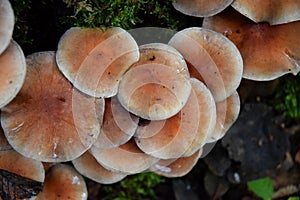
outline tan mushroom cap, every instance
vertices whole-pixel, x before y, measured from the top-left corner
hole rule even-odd
[[[119,173],[132,174],[143,172],[156,162],[158,161],[158,159],[146,154],[139,149],[136,144],[134,140],[131,140],[126,143],[118,147],[109,149],[100,149],[93,146],[92,147],[90,152],[102,166],[111,171]]]
[[[6,48],[7,48],[10,43],[12,37],[14,26],[15,21],[14,14],[13,10],[9,1],[10,0],[0,0],[0,54],[2,54]]]
[[[214,15],[220,12],[230,5],[233,1],[234,0],[176,0],[173,4],[174,8],[179,11],[187,15],[199,17],[203,17],[210,16]]]
[[[197,27],[191,27],[178,32],[173,36],[169,42],[170,45],[174,47],[184,56],[189,68],[191,77],[199,78],[199,76],[194,76],[195,72],[198,72],[204,83],[205,83],[212,93],[216,102],[224,100],[236,90],[240,83],[242,77],[243,67],[243,60],[236,46],[228,39],[221,34],[208,29]]]
[[[2,169],[18,175],[32,180],[40,182],[44,182],[45,176],[45,171],[42,162],[29,158],[23,156],[12,149],[8,149],[10,150],[0,150],[0,169]]]
[[[119,102],[116,96],[109,98],[105,99],[105,108],[103,122],[100,129],[100,133],[96,141],[93,145],[99,148],[104,149],[117,147],[129,141],[134,134],[137,128],[138,124],[139,118],[130,113],[126,110],[123,107]]]
[[[60,70],[75,87],[86,94],[96,97],[110,97],[116,95],[119,82],[122,76],[129,68],[132,64],[138,60],[139,56],[138,46],[130,34],[121,28],[116,27],[105,30],[88,28],[84,29],[83,28],[73,27],[64,33],[59,42],[56,59]]]
[[[59,199],[66,200],[86,200],[88,196],[87,189],[85,182],[83,178],[72,166],[64,164],[57,164],[51,167],[46,175],[43,190],[42,192],[38,194],[36,200],[55,200]]]
[[[181,157],[177,159],[175,159],[159,160],[157,163],[150,167],[150,171],[163,176],[172,178],[177,177],[181,177],[185,175],[190,172],[197,163],[197,162],[201,155],[202,149],[200,149],[190,156],[188,157]]]
[[[99,183],[104,184],[111,184],[120,181],[126,177],[126,174],[112,172],[103,167],[100,163],[98,163],[96,159],[87,151],[82,155],[78,158],[72,161],[73,164],[75,168],[79,173],[88,178]]]
[[[281,25],[271,26],[266,23],[262,23],[256,24],[233,9],[228,9],[218,15],[204,19],[203,26],[221,33],[228,37],[239,49],[243,58],[244,64],[244,68],[243,77],[251,80],[262,81],[273,80],[285,74],[290,73],[297,74],[300,70],[300,42],[299,38],[300,32],[300,21]]]
[[[299,0],[288,0],[290,1],[282,0],[267,0],[269,1],[261,0],[236,0],[232,3],[232,7],[244,15],[252,20],[257,23],[260,22],[268,22],[272,25],[287,23],[300,20],[300,4]]]
[[[55,62],[55,52],[38,52],[27,57],[27,74],[24,85],[19,93],[13,101],[5,107],[2,108],[1,121],[5,135],[11,146],[24,156],[29,157],[46,162],[60,162],[72,160],[79,156],[92,146],[98,136],[104,109],[104,100],[90,97],[74,90],[72,86],[59,71]]]
[[[26,66],[25,57],[21,48],[15,41],[11,40],[10,44],[9,45],[5,51],[0,55],[0,108],[1,108],[8,104],[17,94],[20,90],[24,82],[26,74]]]
[[[208,138],[206,142],[210,143],[218,140],[222,138],[237,119],[240,111],[240,100],[238,92],[234,92],[231,96],[224,100],[224,101],[216,103],[216,110],[217,116],[216,125],[213,132],[212,133]]]

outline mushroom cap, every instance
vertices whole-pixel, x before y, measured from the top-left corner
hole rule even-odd
[[[1,108],[8,104],[17,94],[20,90],[24,82],[26,74],[26,66],[25,57],[21,48],[15,41],[11,40],[10,44],[9,45],[5,51],[0,55],[0,108]],[[0,2],[0,6],[1,8],[1,4]],[[1,39],[1,34],[0,37]]]
[[[224,100],[235,91],[241,82],[243,69],[243,60],[237,48],[230,40],[219,33],[208,29],[197,27],[191,27],[178,32],[173,36],[169,42],[169,44],[177,49],[183,56],[188,64],[191,77],[200,78],[194,72],[198,72],[203,79],[202,80],[210,90],[212,93],[216,102]]]
[[[123,179],[128,175],[121,173],[112,172],[103,167],[90,153],[89,150],[82,155],[76,159],[72,161],[73,164],[75,168],[79,173],[88,178],[99,183],[104,184],[110,184],[115,183]]]
[[[290,1],[282,0],[267,0],[269,1],[261,0],[236,0],[230,5],[235,9],[242,14],[257,23],[262,22],[268,22],[272,25],[287,23],[300,20],[300,4],[299,0],[288,0]]]
[[[105,109],[104,113],[103,122],[100,129],[100,133],[96,141],[93,145],[99,148],[105,149],[117,147],[129,141],[134,134],[137,128],[139,119],[138,117],[133,115],[126,110],[119,102],[116,96],[105,99]]]
[[[116,95],[119,82],[122,76],[129,68],[132,64],[138,60],[139,56],[138,46],[130,34],[121,28],[115,27],[105,30],[89,28],[83,29],[84,28],[73,27],[64,33],[59,42],[56,57],[57,63],[59,68],[69,81],[78,89],[84,93],[96,97],[110,97]]]
[[[300,42],[299,38],[300,30],[300,21],[279,25],[271,26],[267,23],[260,23],[258,24],[253,22],[233,9],[226,9],[225,11],[212,17],[205,18],[203,22],[203,26],[221,33],[228,37],[237,47],[241,53],[244,63],[244,67],[243,78],[259,81],[273,80],[285,74],[290,73],[297,74],[300,70]]]
[[[42,192],[38,194],[36,200],[46,200],[44,199],[51,200],[63,199],[74,200],[86,200],[88,196],[86,184],[83,178],[72,166],[64,164],[57,164],[50,168],[46,175],[44,186]]]
[[[164,160],[162,159],[160,160],[152,166],[150,167],[150,171],[163,176],[172,178],[175,177],[181,177],[189,173],[196,164],[201,155],[202,149],[201,149],[199,150],[198,150],[190,156],[186,157],[181,157],[177,159],[170,159]]]
[[[220,12],[230,5],[233,1],[234,0],[176,0],[173,4],[174,8],[179,11],[187,15],[198,17],[205,17],[214,15]]]
[[[111,171],[119,173],[132,174],[143,172],[156,162],[158,161],[158,159],[146,154],[139,149],[136,144],[134,140],[129,140],[128,142],[118,147],[109,149],[100,149],[93,146],[92,147],[90,152],[102,166]]]
[[[72,160],[79,156],[92,146],[98,136],[104,109],[104,100],[92,98],[77,91],[72,86],[59,71],[55,62],[55,52],[38,52],[27,57],[27,75],[23,87],[14,100],[9,104],[2,108],[1,117],[1,123],[6,137],[11,146],[24,156],[29,157],[46,162],[60,162]]]
[[[10,0],[0,0],[0,43],[0,53],[1,55],[6,48],[7,48],[10,43],[12,37],[14,26],[15,21],[14,14],[13,10],[9,1]]]

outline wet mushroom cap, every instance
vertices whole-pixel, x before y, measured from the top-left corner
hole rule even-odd
[[[135,41],[129,33],[121,28],[115,27],[104,30],[100,29],[73,27],[66,31],[59,41],[56,59],[60,70],[75,87],[86,94],[96,97],[111,97],[116,95],[119,82],[122,76],[134,62],[138,61],[139,55],[138,47]]]
[[[291,0],[287,1],[283,0],[267,0],[269,1],[261,0],[236,0],[230,5],[235,9],[242,14],[257,23],[262,22],[268,22],[272,25],[287,23],[300,20],[300,4],[299,0]]]
[[[234,0],[176,0],[173,4],[174,8],[179,11],[187,15],[198,17],[205,17],[214,15],[220,12],[230,5],[233,1]]]
[[[38,194],[36,200],[46,200],[44,199],[51,200],[63,199],[74,200],[86,200],[88,197],[87,187],[83,178],[72,166],[64,164],[57,164],[51,167],[46,175],[44,186],[42,192]]]
[[[9,0],[0,0],[0,43],[0,54],[2,54],[6,48],[7,48],[10,43],[12,37],[14,26],[15,19],[14,17],[14,13],[10,3]]]
[[[170,39],[169,44],[178,50],[183,56],[188,64],[191,77],[197,78],[202,77],[203,81],[212,93],[216,102],[224,100],[236,90],[240,83],[242,77],[243,67],[243,60],[237,48],[230,40],[219,33],[208,29],[197,27],[191,27],[178,32]],[[200,74],[195,76],[190,72],[197,72]],[[195,68],[191,70],[190,68]]]
[[[15,41],[11,40],[10,44],[9,45],[5,51],[0,55],[0,108],[1,108],[8,104],[17,94],[20,90],[24,82],[26,74],[26,66],[25,57],[21,48]]]
[[[297,74],[300,70],[300,42],[299,38],[300,30],[300,21],[284,24],[271,26],[267,23],[255,23],[233,9],[226,9],[225,11],[212,17],[205,18],[203,22],[203,27],[208,28],[221,33],[229,38],[238,48],[243,58],[244,66],[243,78],[259,81],[273,80],[285,74],[290,73]]]
[[[104,99],[96,99],[83,94],[74,89],[64,76],[60,73],[55,62],[55,52],[38,52],[27,57],[27,75],[23,87],[14,100],[9,104],[2,108],[1,117],[1,122],[5,135],[11,146],[24,156],[29,157],[46,162],[60,162],[72,160],[79,156],[92,146],[98,136],[104,110]]]

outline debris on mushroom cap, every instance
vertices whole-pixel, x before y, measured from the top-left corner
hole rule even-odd
[[[132,174],[143,172],[156,162],[158,161],[158,159],[146,154],[139,149],[136,144],[134,140],[131,140],[126,143],[118,147],[109,149],[100,149],[93,146],[92,147],[90,152],[102,166],[111,171],[119,173]]]
[[[177,49],[183,56],[188,64],[189,69],[192,67],[196,69],[190,70],[190,72],[198,72],[201,76],[204,82],[212,93],[216,102],[222,101],[232,94],[238,87],[242,78],[243,66],[243,61],[239,51],[232,42],[221,34],[214,31],[198,27],[192,27],[180,31],[173,36],[169,42],[169,44]],[[190,73],[191,77],[194,77],[194,74]],[[195,77],[199,79],[199,76]]]
[[[9,1],[10,0],[0,0],[0,28],[1,26],[0,33],[0,53],[1,55],[6,48],[7,48],[10,43],[12,37],[14,26],[15,21],[14,14],[13,10]]]
[[[91,155],[89,151],[88,151],[76,159],[72,161],[73,164],[76,170],[81,174],[86,177],[87,177],[92,180],[102,184],[110,184],[115,183],[125,178],[127,175],[123,173],[118,173],[110,171],[105,168]]]
[[[47,162],[60,162],[72,160],[79,156],[92,146],[98,136],[102,118],[104,111],[104,100],[92,98],[77,91],[72,86],[59,71],[55,62],[55,52],[38,52],[27,57],[27,75],[23,87],[14,100],[6,106],[2,108],[1,117],[1,122],[5,135],[11,146],[24,156]]]
[[[130,140],[130,139],[134,134],[138,125],[139,118],[130,113],[126,110],[123,107],[119,102],[116,96],[105,99],[105,109],[104,113],[103,122],[100,129],[100,133],[96,141],[93,145],[99,148],[104,149],[117,147],[125,143]]]
[[[8,104],[17,94],[20,90],[24,82],[26,74],[26,66],[25,57],[22,50],[18,44],[14,41],[12,39],[9,45],[5,51],[0,55],[0,108],[1,108]]]
[[[87,187],[83,178],[72,166],[64,164],[57,164],[51,167],[46,175],[43,190],[42,192],[38,194],[36,200],[46,200],[44,199],[51,200],[63,199],[76,200],[86,200],[88,197]]]
[[[300,20],[300,4],[299,0],[292,0],[288,1],[284,0],[267,0],[269,1],[261,0],[236,0],[230,5],[235,9],[244,15],[252,20],[257,23],[260,22],[268,22],[272,25],[287,23]]]
[[[234,0],[176,0],[173,3],[174,8],[179,11],[187,15],[199,17],[205,17],[214,15],[220,12],[230,5],[233,1]]]
[[[279,25],[271,26],[267,23],[255,23],[250,20],[233,9],[226,9],[225,11],[212,17],[205,18],[203,22],[203,26],[221,33],[228,37],[239,49],[243,58],[244,66],[243,78],[259,81],[273,80],[285,74],[290,73],[297,74],[300,70],[300,42],[299,38],[300,30],[300,21]]]
[[[238,92],[236,91],[229,97],[223,101],[221,102],[216,103],[217,118],[216,123],[214,130],[208,138],[206,142],[210,143],[218,140],[222,138],[237,119],[239,114],[240,108],[240,100]]]
[[[59,41],[56,59],[60,70],[75,87],[86,94],[96,97],[110,97],[116,95],[119,82],[122,76],[129,68],[132,64],[138,60],[139,56],[138,46],[135,41],[129,33],[122,29],[117,27],[110,28],[106,30],[87,28],[85,29],[74,27],[65,32]]]
[[[180,177],[185,175],[191,171],[192,169],[196,164],[201,155],[203,149],[199,149],[189,157],[181,157],[177,159],[170,159],[164,160],[162,159],[160,160],[152,166],[150,167],[150,171],[151,171],[157,174],[167,177]]]

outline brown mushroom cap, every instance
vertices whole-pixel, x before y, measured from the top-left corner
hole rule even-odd
[[[103,167],[100,163],[98,163],[96,159],[91,155],[89,151],[87,151],[82,155],[78,158],[72,161],[76,170],[81,174],[86,177],[92,180],[102,184],[110,184],[115,183],[125,178],[127,174],[112,172]]]
[[[57,164],[51,167],[46,175],[43,191],[37,195],[36,200],[46,200],[44,199],[51,200],[63,199],[74,200],[86,200],[88,196],[87,189],[85,182],[82,176],[71,166],[64,164]]]
[[[26,74],[26,66],[25,57],[22,50],[18,44],[14,41],[12,40],[7,48],[0,56],[0,108],[1,108],[8,104],[17,94],[20,90],[24,82]]]
[[[290,1],[282,0],[267,0],[269,1],[261,0],[236,0],[232,3],[232,7],[244,15],[252,20],[257,23],[262,22],[268,22],[272,25],[287,23],[300,20],[300,4],[299,0],[288,0]]]
[[[5,135],[11,146],[24,156],[47,162],[60,162],[72,160],[84,153],[95,141],[99,133],[100,126],[104,110],[104,100],[90,97],[74,90],[72,86],[59,71],[55,62],[55,52],[38,52],[27,57],[27,75],[22,89],[13,101],[2,109],[1,116],[1,122]]]
[[[119,173],[132,174],[143,172],[156,162],[158,161],[158,159],[146,154],[139,149],[136,144],[134,140],[131,140],[126,143],[118,147],[109,149],[100,149],[93,146],[92,147],[90,152],[102,166],[111,171]]]
[[[84,29],[76,27],[73,27],[66,32],[61,38],[59,42],[56,59],[60,70],[75,87],[86,94],[96,97],[110,97],[116,95],[119,82],[122,76],[134,62],[138,61],[139,55],[138,46],[130,34],[124,30],[116,27],[105,30],[88,28]]]
[[[188,65],[190,72],[194,72],[198,72],[203,79],[204,84],[205,83],[212,93],[216,102],[224,100],[236,90],[240,83],[242,77],[243,67],[243,60],[238,50],[234,44],[220,33],[203,28],[195,27],[191,27],[178,32],[173,36],[169,42],[169,44],[177,49],[182,54],[189,65]],[[191,73],[191,77],[196,77]],[[191,70],[190,68],[196,68]],[[197,75],[196,78],[200,78]]]
[[[9,0],[0,0],[0,54],[2,54],[6,48],[7,48],[10,43],[12,37],[14,26],[15,19],[14,17],[14,13],[10,3]]]
[[[300,21],[281,25],[271,26],[266,23],[260,23],[258,24],[253,22],[233,9],[228,9],[223,12],[215,16],[204,19],[203,26],[221,33],[228,37],[239,49],[243,58],[244,64],[244,68],[243,77],[247,79],[262,81],[273,80],[285,74],[290,73],[297,74],[300,70],[300,42],[299,38],[300,30]]]
[[[134,134],[138,125],[139,118],[133,115],[123,108],[123,107],[119,102],[116,96],[109,98],[105,99],[105,108],[103,122],[100,129],[100,133],[94,145],[98,148],[106,149],[109,148],[113,148],[121,145],[125,143],[130,140],[130,139]]]
[[[234,0],[176,0],[173,4],[174,8],[179,11],[187,15],[199,17],[205,17],[214,15],[220,12],[230,5],[233,1]]]

